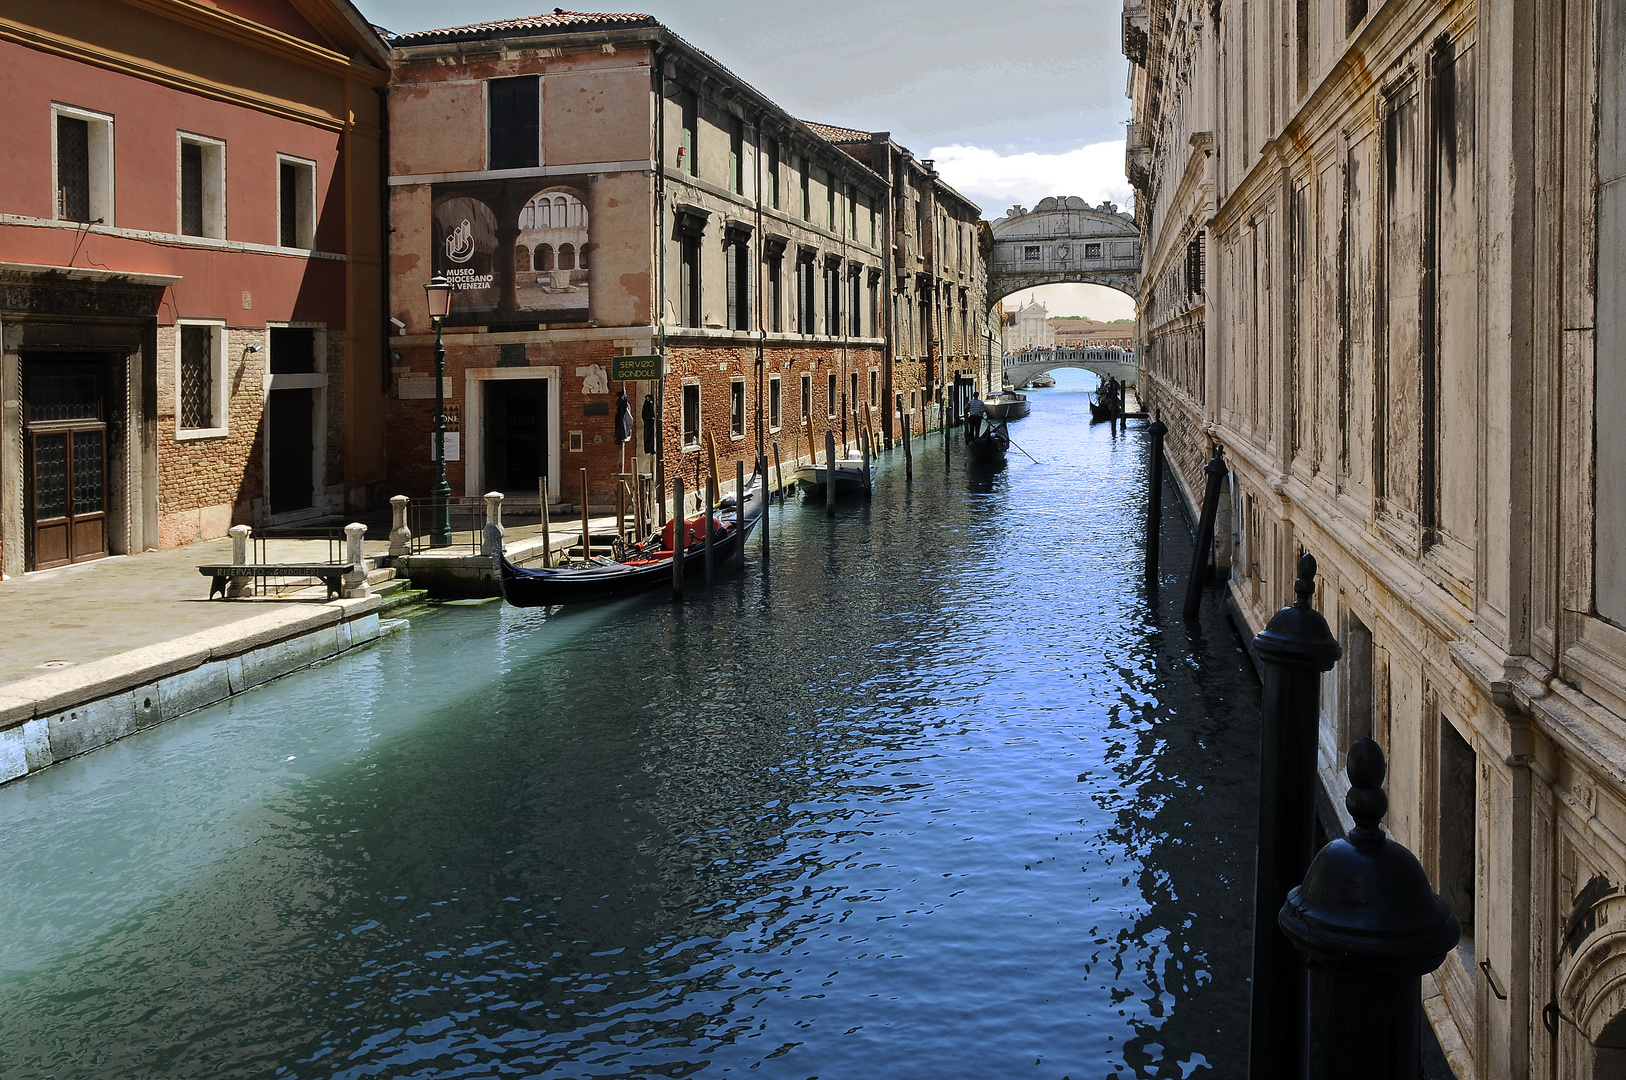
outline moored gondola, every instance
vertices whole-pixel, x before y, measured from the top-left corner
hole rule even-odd
[[[535,568],[517,567],[501,555],[496,556],[499,586],[506,602],[517,607],[536,607],[602,601],[646,592],[672,581],[675,533],[686,526],[689,540],[683,553],[685,576],[705,573],[704,515],[686,521],[683,526],[670,521],[663,536],[653,536],[619,560],[595,557],[583,565]],[[764,493],[762,478],[755,473],[745,491],[744,507],[722,507],[714,517],[712,554],[714,566],[722,566],[743,550],[744,544],[762,513]]]

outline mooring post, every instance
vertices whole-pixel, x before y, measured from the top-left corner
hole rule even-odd
[[[1461,939],[1460,923],[1447,902],[1432,890],[1420,863],[1408,849],[1386,836],[1380,825],[1389,802],[1381,787],[1387,767],[1380,746],[1365,737],[1349,747],[1347,774],[1352,786],[1344,801],[1357,826],[1343,839],[1333,841],[1317,852],[1301,885],[1289,891],[1276,922],[1308,966],[1302,1037],[1305,1050],[1303,1080],[1417,1080],[1421,1076],[1421,976],[1437,969]]]
[[[862,453],[862,466],[864,470],[866,496],[872,496],[871,459],[871,449],[867,429],[862,429],[857,431]]]
[[[580,472],[580,499],[582,556],[584,561],[591,559],[588,499],[588,471],[585,467]]]
[[[704,556],[705,582],[708,587],[712,584],[714,570],[714,556],[713,552],[714,536],[713,521],[716,499],[715,483],[709,475],[703,480],[704,494]]]
[[[782,503],[785,497],[781,455],[779,445],[776,441],[772,443],[774,458],[774,467],[776,482],[776,492]],[[764,480],[765,486],[767,477],[765,471]],[[764,469],[766,469],[766,461],[764,457]]]
[[[1274,1080],[1295,1075],[1301,1056],[1301,962],[1275,919],[1290,890],[1303,880],[1314,851],[1316,769],[1322,674],[1333,667],[1341,651],[1324,618],[1312,605],[1317,560],[1307,553],[1299,558],[1295,604],[1280,610],[1253,642],[1261,665],[1262,691],[1259,815],[1256,868],[1250,1059],[1250,1080]]]
[[[1215,525],[1222,482],[1228,473],[1223,458],[1223,447],[1216,445],[1214,456],[1204,468],[1207,479],[1197,538],[1182,616],[1188,619],[1195,619],[1200,611],[1205,574],[1214,544]]]
[[[392,521],[389,554],[393,557],[410,555],[412,535],[408,520],[409,496],[398,495],[391,498]]]
[[[736,460],[736,489],[735,493],[736,515],[736,529],[743,530],[746,516],[746,500],[743,457]],[[742,539],[739,545],[738,554],[738,563],[743,566],[744,558],[744,543]]]
[[[625,541],[626,495],[625,474],[616,474],[616,480],[617,508],[616,512],[617,516],[616,528],[618,537]]]
[[[906,481],[912,481],[912,410],[903,414],[902,434],[906,473]]]
[[[769,558],[770,534],[770,508],[772,499],[768,491],[768,480],[766,454],[759,454],[757,460],[757,475],[760,479],[762,487],[762,554],[765,571]]]
[[[846,394],[844,391],[840,396],[841,408],[840,406],[841,426],[841,440],[843,451],[843,457],[846,454],[848,441],[847,436],[847,403]]]
[[[684,583],[684,567],[688,545],[688,533],[687,522],[682,510],[685,495],[683,478],[679,476],[673,480],[672,504],[678,511],[668,522],[673,531],[671,544],[673,556],[672,571],[672,590],[674,600],[683,599]]]
[[[502,508],[505,494],[497,490],[484,494],[486,524],[482,531],[482,554],[490,555],[495,554],[490,550],[494,537],[498,553],[502,552],[502,538],[505,532],[502,520]]]
[[[1148,429],[1151,439],[1149,470],[1147,526],[1145,553],[1145,572],[1148,579],[1155,582],[1159,573],[1161,504],[1164,461],[1164,441],[1168,427],[1161,421],[1160,410]]]
[[[833,430],[826,430],[826,500],[827,516],[835,516],[836,478],[835,437]]]
[[[369,597],[371,593],[364,551],[365,525],[360,523],[352,523],[345,526],[346,544],[346,560],[353,568],[342,577],[342,596],[347,599]]]

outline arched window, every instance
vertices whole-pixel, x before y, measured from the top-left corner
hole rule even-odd
[[[540,271],[551,271],[555,268],[554,263],[554,253],[550,244],[540,244],[536,249],[536,269]]]
[[[583,270],[588,269],[588,263],[589,245],[584,244],[578,252],[577,263],[577,268]]]
[[[517,245],[515,251],[515,270],[519,272],[526,272],[531,270],[531,254],[528,248],[523,245]]]
[[[572,244],[562,244],[558,251],[558,270],[575,270],[575,250]]]

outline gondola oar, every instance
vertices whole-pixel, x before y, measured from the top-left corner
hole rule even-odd
[[[1014,446],[1038,465],[1043,463],[1041,462],[1010,438],[1007,427],[1005,430],[1005,436],[1010,445]]]

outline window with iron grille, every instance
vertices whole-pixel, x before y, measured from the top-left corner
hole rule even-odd
[[[182,429],[211,429],[216,427],[215,341],[214,327],[186,325],[180,327],[180,360],[177,392],[179,425]]]
[[[69,106],[53,105],[55,166],[53,198],[54,215],[57,219],[113,225],[113,188],[112,117]]]
[[[540,131],[539,108],[539,77],[534,75],[488,80],[488,168],[494,169],[536,168],[539,164]]]
[[[777,376],[771,376],[769,380],[769,425],[772,430],[778,430],[782,424],[782,402],[781,379]]]
[[[224,239],[225,233],[225,145],[218,140],[181,133],[178,137],[179,233],[183,235]]]
[[[734,437],[743,437],[745,432],[745,384],[743,380],[736,379],[731,382],[730,389],[730,434]]]
[[[1088,260],[1101,259],[1103,256],[1103,244],[1098,242],[1085,243],[1084,257]]]
[[[90,220],[89,141],[89,125],[85,120],[59,115],[57,119],[57,159],[58,219],[86,222]]]
[[[1029,261],[1041,260],[1041,247],[1037,245],[1024,246],[1023,253],[1023,259]]]

